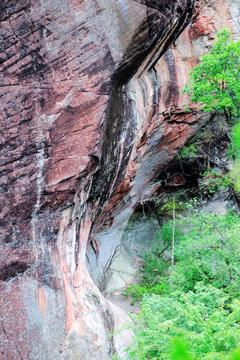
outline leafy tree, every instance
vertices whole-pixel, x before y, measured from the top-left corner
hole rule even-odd
[[[227,28],[218,32],[217,35],[216,41],[209,53],[201,57],[201,61],[190,74],[190,79],[186,84],[183,90],[183,93],[188,93],[191,97],[191,102],[200,103],[202,109],[208,112],[214,111],[225,115],[227,121],[240,114],[240,41],[235,42],[229,38],[231,34]]]

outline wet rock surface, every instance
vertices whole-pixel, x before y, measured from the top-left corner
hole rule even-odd
[[[149,1],[139,0],[90,0],[86,1],[38,0],[5,0],[0,2],[0,110],[1,118],[0,149],[1,153],[0,182],[1,191],[0,274],[1,308],[0,339],[1,345],[0,358],[5,359],[107,359],[116,352],[122,353],[124,339],[109,339],[108,335],[120,322],[121,315],[108,303],[94,283],[86,267],[86,255],[101,264],[98,270],[100,274],[112,252],[119,243],[123,231],[136,207],[148,200],[159,187],[157,180],[161,172],[182,146],[208,117],[193,108],[189,114],[183,110],[183,103],[189,100],[179,95],[188,73],[197,62],[199,57],[211,44],[218,27],[230,27],[237,34],[239,21],[236,9],[240,2],[214,1],[195,13],[194,0]],[[207,16],[207,29],[201,29]],[[130,340],[127,333],[126,344]]]

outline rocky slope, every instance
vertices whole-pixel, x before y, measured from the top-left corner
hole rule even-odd
[[[239,0],[230,1],[158,0],[50,0],[35,0],[3,0],[0,5],[0,51],[1,175],[0,302],[1,308],[0,359],[83,359],[106,360],[116,352],[121,353],[129,335],[109,339],[108,334],[119,325],[124,314],[105,299],[97,287],[102,288],[108,262],[118,245],[123,231],[135,208],[149,199],[159,188],[158,177],[178,150],[209,117],[192,108],[191,114],[185,112],[183,106],[188,100],[179,94],[189,72],[213,41],[217,28],[230,27],[237,38],[239,33]]]

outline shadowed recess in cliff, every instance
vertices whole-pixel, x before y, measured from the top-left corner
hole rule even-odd
[[[28,268],[29,267],[27,263],[15,261],[8,265],[0,268],[0,280],[5,281],[17,276],[17,275],[25,272]]]

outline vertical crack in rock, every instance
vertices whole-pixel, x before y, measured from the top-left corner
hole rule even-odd
[[[41,205],[41,199],[43,187],[43,171],[45,158],[44,155],[45,151],[44,140],[44,136],[41,124],[42,120],[40,115],[39,120],[39,137],[40,145],[39,149],[37,153],[37,179],[36,183],[37,189],[37,193],[36,202],[34,206],[33,211],[31,222],[32,234],[32,239],[33,253],[35,257],[34,264],[33,263],[34,268],[34,272],[37,274],[38,273],[37,269],[39,262],[39,257],[44,257],[44,242],[40,240],[42,240],[38,230],[38,222],[39,220],[38,215]]]
[[[108,334],[113,334],[114,330],[114,317],[112,311],[110,307],[106,309],[104,308],[100,299],[98,295],[90,291],[88,296],[90,301],[94,302],[96,307],[100,310],[101,317],[102,317],[105,328],[106,329]],[[110,357],[117,353],[115,348],[113,336],[112,335],[109,339],[109,352],[108,354]]]
[[[165,104],[167,108],[173,99],[175,104],[176,103],[177,104],[178,103],[179,95],[179,90],[181,89],[176,88],[176,85],[172,90],[171,85],[172,87],[174,83],[175,85],[175,81],[177,78],[176,67],[174,62],[174,58],[171,51],[168,51],[165,55],[167,63],[168,69],[169,74],[171,82],[170,81],[168,88],[164,91],[166,92],[165,97]]]
[[[113,90],[109,106],[106,122],[106,126],[102,149],[102,155],[98,173],[94,177],[94,184],[92,196],[100,196],[101,200],[100,201],[99,207],[101,207],[106,199],[111,197],[124,176],[124,170],[127,166],[137,131],[137,120],[135,115],[134,117],[135,109],[134,99],[131,93],[131,85],[127,84]]]

